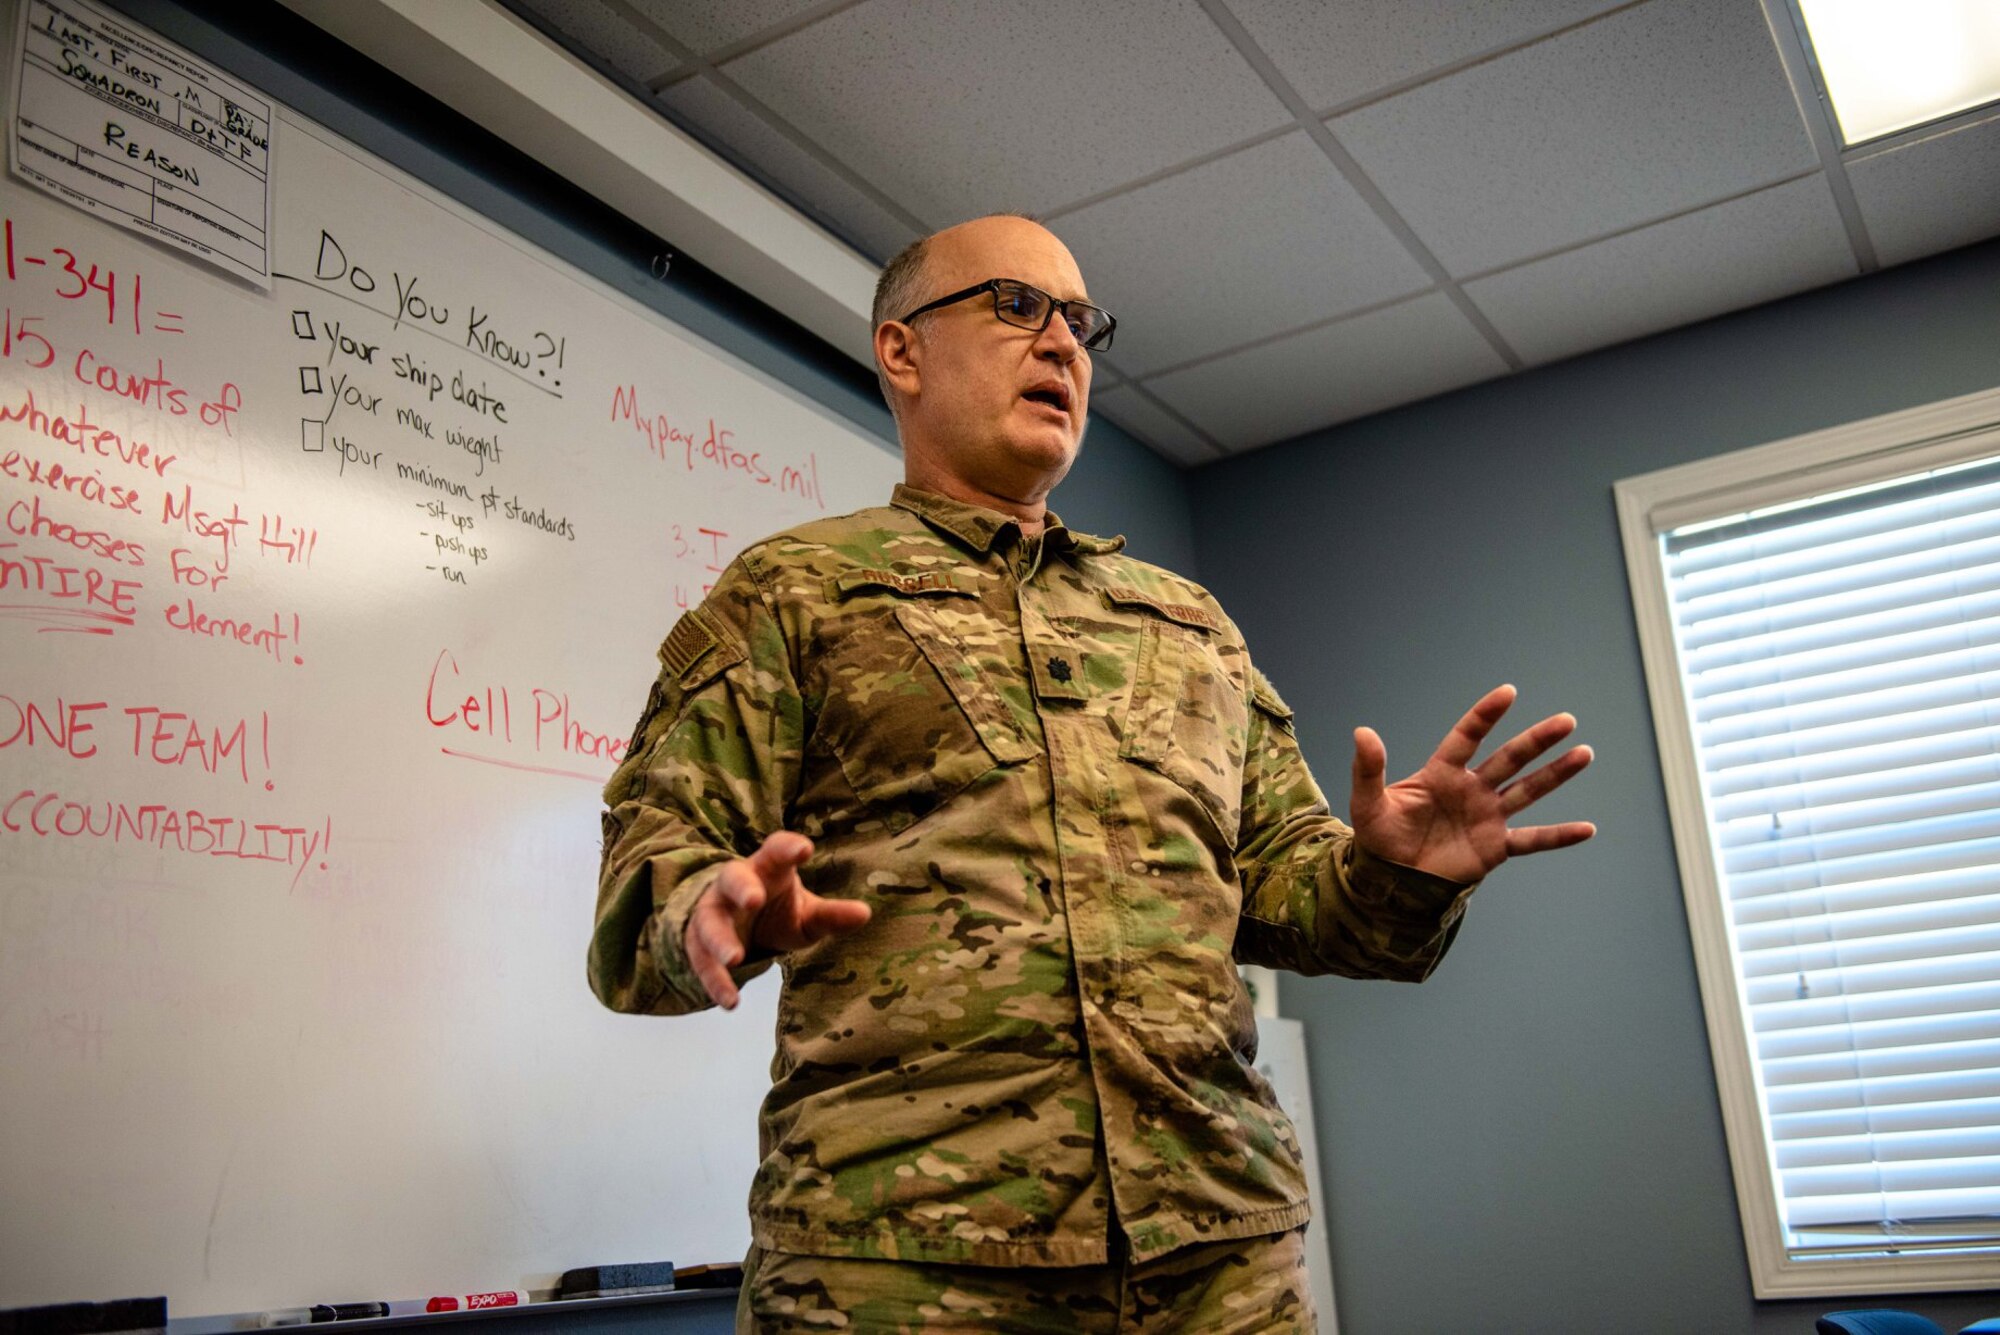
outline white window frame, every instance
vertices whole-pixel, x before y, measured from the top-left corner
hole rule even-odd
[[[1759,1299],[1986,1289],[2000,1286],[2000,1255],[1937,1256],[1914,1252],[1887,1257],[1796,1260],[1787,1255],[1751,1048],[1744,1027],[1736,966],[1677,655],[1660,536],[1678,527],[2000,454],[2000,389],[1994,389],[1680,465],[1620,481],[1614,487],[1642,654],[1754,1293]]]

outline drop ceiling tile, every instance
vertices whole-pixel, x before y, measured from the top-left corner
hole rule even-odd
[[[822,0],[623,0],[681,42],[701,55],[785,22],[820,4]]]
[[[1817,162],[1759,6],[1749,0],[1654,0],[1334,119],[1331,127],[1394,206],[1454,276],[1477,273],[1745,192],[1812,168]]]
[[[1120,364],[1133,374],[1145,373],[1426,288],[1431,280],[1302,131],[1238,152],[1054,220],[1051,225],[1077,255],[1093,297],[1121,320],[1114,344]]]
[[[1093,0],[1089,4],[1051,6],[1043,0],[984,0],[976,5],[907,0],[870,0],[727,64],[725,72],[915,213],[940,225],[998,209],[1046,210],[1233,144],[1286,123],[1283,107],[1194,0]]]
[[[1537,0],[1532,4],[1497,4],[1490,0],[1428,0],[1420,5],[1399,0],[1228,0],[1230,8],[1310,107],[1325,108],[1404,81],[1437,68],[1512,46],[1564,27],[1616,5],[1623,0]]]
[[[1825,177],[1817,174],[1463,285],[1505,340],[1532,365],[1701,320],[1857,275],[1858,267]]]
[[[1895,264],[2000,234],[2000,116],[1845,164],[1867,230],[1883,264]]]
[[[1149,380],[1145,385],[1233,452],[1247,450],[1503,374],[1507,365],[1443,293],[1436,293]]]
[[[1106,417],[1171,461],[1184,465],[1207,463],[1219,457],[1215,450],[1192,429],[1130,386],[1092,392],[1090,408],[1092,415]]]
[[[543,20],[578,48],[641,84],[661,76],[682,62],[650,33],[603,0],[516,0],[521,10]]]
[[[917,232],[704,76],[683,81],[665,90],[657,99],[671,117],[714,145],[726,158],[752,168],[817,220],[879,264],[917,236]]]

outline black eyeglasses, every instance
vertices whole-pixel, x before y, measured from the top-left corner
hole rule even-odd
[[[1002,322],[1039,333],[1046,328],[1055,311],[1061,310],[1072,337],[1086,350],[1102,350],[1110,348],[1117,321],[1108,311],[1080,300],[1060,300],[1033,286],[1019,280],[995,278],[935,300],[904,315],[899,322],[906,324],[921,314],[989,292],[993,295],[994,313]]]

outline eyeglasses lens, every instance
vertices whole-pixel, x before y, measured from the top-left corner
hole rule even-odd
[[[1087,349],[1099,349],[1109,346],[1112,320],[1106,311],[1092,306],[1078,306],[1073,304],[1068,311],[1068,321],[1073,337]]]
[[[1025,285],[1002,283],[994,289],[995,312],[1004,322],[1025,328],[1040,329],[1049,311],[1050,298],[1039,290]]]
[[[1038,289],[1023,284],[1003,283],[994,289],[996,315],[1004,322],[1024,328],[1038,330],[1044,327],[1053,299]],[[1072,336],[1087,349],[1107,346],[1111,319],[1108,313],[1099,308],[1079,302],[1066,304],[1064,315]]]

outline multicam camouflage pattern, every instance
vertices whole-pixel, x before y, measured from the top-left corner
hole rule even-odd
[[[1309,1335],[1316,1327],[1300,1229],[1275,1236],[1187,1247],[1152,1262],[1033,1270],[797,1256],[751,1249],[736,1315],[736,1330],[744,1335],[871,1335],[1006,1331],[1013,1335],[1159,1335],[1196,1330],[1206,1335]]]
[[[710,1004],[680,945],[689,912],[720,866],[785,828],[816,841],[802,878],[819,895],[866,899],[875,913],[864,929],[788,955],[751,1212],[755,1241],[777,1252],[986,1265],[1071,1266],[1105,1261],[1114,1217],[1140,1262],[1192,1244],[1285,1232],[1308,1218],[1297,1136],[1252,1063],[1257,1035],[1235,960],[1308,972],[1419,980],[1433,968],[1457,930],[1468,888],[1369,857],[1330,813],[1295,744],[1290,712],[1251,664],[1239,634],[1205,590],[1051,520],[1038,541],[995,513],[899,487],[891,506],[813,523],[748,549],[661,646],[662,669],[625,761],[607,787],[606,840],[589,974],[599,998],[617,1010],[673,1014]],[[738,969],[739,984],[768,967],[768,959]]]

